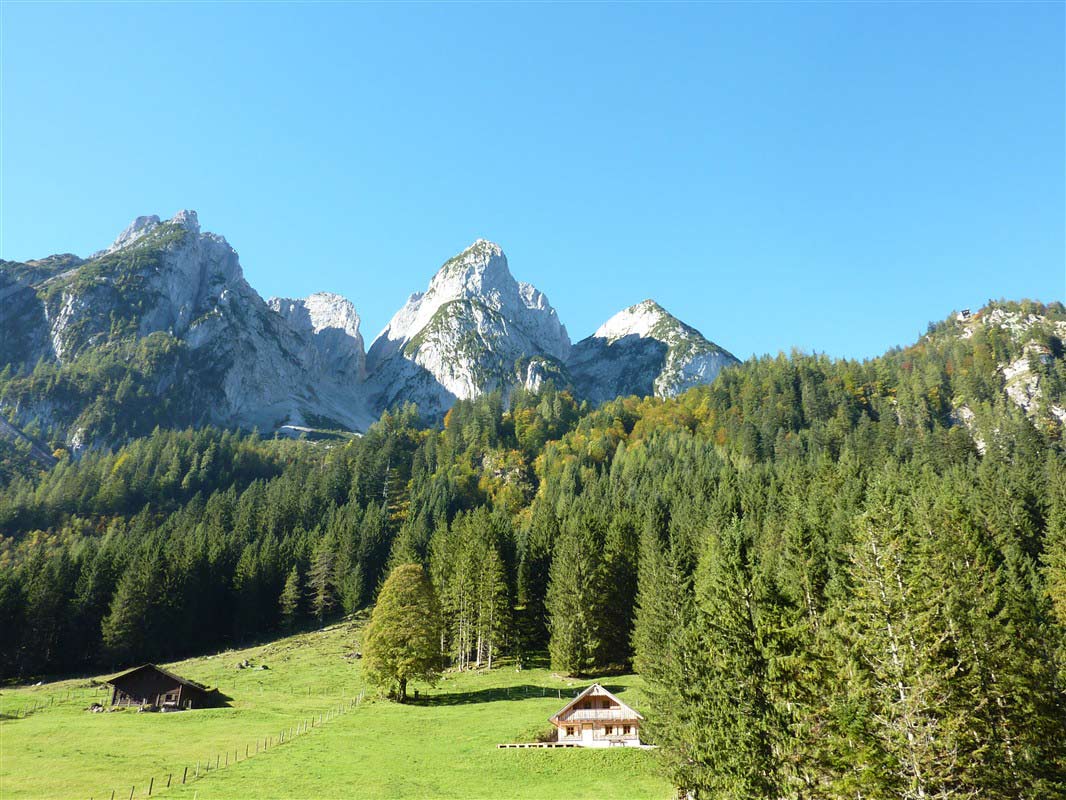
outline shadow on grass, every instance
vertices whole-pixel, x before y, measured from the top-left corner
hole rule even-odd
[[[506,686],[459,692],[438,693],[432,690],[428,692],[420,691],[417,697],[413,694],[408,695],[407,704],[442,706],[495,702],[507,700],[521,700],[544,697],[557,697],[557,689],[532,685]],[[563,696],[567,698],[567,693],[563,691]]]
[[[220,689],[216,688],[209,691],[205,692],[203,705],[197,707],[201,708],[231,708],[234,697],[224,693]]]
[[[593,682],[588,682],[583,685],[565,688],[538,686],[529,684],[505,687],[495,687],[461,692],[437,693],[426,693],[420,691],[418,695],[410,694],[406,702],[410,705],[445,706],[545,698],[555,699],[561,706],[571,700]],[[627,687],[621,686],[603,686],[609,691],[616,694],[624,692]]]

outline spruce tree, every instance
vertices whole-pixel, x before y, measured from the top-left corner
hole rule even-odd
[[[333,547],[333,542],[327,537],[323,537],[316,546],[307,581],[311,602],[311,610],[320,623],[332,612],[337,603],[336,574],[336,554]]]
[[[492,668],[494,658],[504,646],[510,631],[511,621],[511,607],[503,562],[495,547],[489,546],[482,560],[481,575],[478,588],[479,600],[479,628],[481,632],[482,647],[487,667]]]
[[[287,631],[291,631],[295,626],[300,610],[301,591],[298,567],[294,565],[290,571],[279,599],[279,610],[282,628]]]
[[[870,729],[880,747],[884,769],[866,776],[872,782],[863,789],[863,794],[889,793],[904,797],[934,797],[946,788],[945,776],[950,770],[950,740],[942,735],[939,710],[946,697],[946,673],[935,668],[939,609],[926,603],[922,593],[923,584],[933,580],[914,544],[915,528],[904,499],[898,492],[898,477],[888,473],[873,488],[867,512],[858,520],[850,558],[849,580],[852,594],[846,610],[847,649],[853,654],[857,690],[872,722]]]
[[[659,672],[665,668],[663,662],[671,657],[664,645],[683,618],[681,611],[691,593],[691,584],[687,576],[675,567],[668,549],[668,519],[665,505],[657,502],[647,513],[640,537],[635,619],[632,641],[635,666],[638,672],[655,682],[659,682]]]
[[[573,675],[582,675],[592,670],[600,661],[603,625],[604,576],[600,543],[594,532],[587,524],[587,518],[570,517],[567,521],[556,545],[551,567],[546,606],[550,621],[550,635],[549,648],[552,668]]]
[[[132,565],[125,570],[112,600],[108,614],[102,625],[102,638],[104,646],[114,659],[121,661],[140,659],[149,652],[150,644],[146,623],[154,592],[153,571],[148,564],[142,561]]]
[[[697,615],[681,642],[681,678],[687,685],[690,696],[680,716],[684,723],[678,745],[694,765],[700,791],[716,798],[780,797],[784,791],[780,747],[785,738],[782,711],[775,705],[774,659],[777,612],[773,595],[753,571],[753,535],[742,522],[737,521],[711,536],[701,564],[697,587]]]
[[[518,601],[520,606],[519,623],[522,629],[522,648],[531,650],[544,647],[548,641],[548,617],[545,604],[549,582],[553,550],[558,533],[559,523],[548,502],[538,499],[532,505],[530,520],[524,534],[522,550],[518,573]]]

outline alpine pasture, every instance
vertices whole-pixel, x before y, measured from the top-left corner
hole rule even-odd
[[[403,705],[377,698],[364,686],[359,667],[359,625],[349,622],[267,643],[166,665],[183,676],[216,687],[232,699],[229,707],[166,714],[137,712],[89,713],[90,703],[107,701],[108,691],[85,678],[0,690],[0,796],[7,800],[31,798],[139,798],[165,796],[196,798],[528,798],[537,800],[592,797],[668,798],[671,786],[657,771],[654,751],[557,749],[498,750],[496,743],[532,740],[549,726],[546,719],[579,690],[598,679],[639,710],[641,703],[640,678],[631,675],[566,680],[537,665],[519,670],[509,661],[490,671],[447,673],[435,688],[414,684],[419,697]]]

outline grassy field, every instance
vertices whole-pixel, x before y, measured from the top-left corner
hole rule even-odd
[[[0,799],[29,798],[123,798],[161,795],[188,798],[531,798],[669,798],[670,786],[657,772],[652,751],[497,750],[497,742],[529,741],[568,697],[591,682],[560,679],[543,668],[517,670],[511,664],[483,673],[450,674],[433,689],[419,685],[420,702],[400,706],[365,695],[357,660],[347,657],[358,648],[358,627],[344,624],[262,645],[168,665],[181,675],[219,688],[232,699],[231,707],[173,714],[89,713],[84,708],[107,695],[84,679],[0,691]],[[621,675],[600,681],[639,709],[641,702],[638,677]],[[307,724],[314,717],[316,726],[279,745],[278,738]],[[244,659],[269,669],[236,669]],[[186,766],[188,784],[179,785]]]

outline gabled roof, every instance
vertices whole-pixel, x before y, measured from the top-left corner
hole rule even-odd
[[[174,680],[183,685],[203,691],[207,690],[206,686],[197,682],[183,678],[173,673],[154,664],[144,664],[113,677],[104,682],[110,685],[114,685],[119,681],[145,669],[150,669],[160,673]]]
[[[632,713],[634,718],[643,720],[645,718],[641,714],[634,709],[623,702],[616,696],[598,684],[592,684],[580,693],[549,719],[552,722],[557,722],[559,718],[583,699],[590,695],[605,696],[619,705],[623,711]]]

